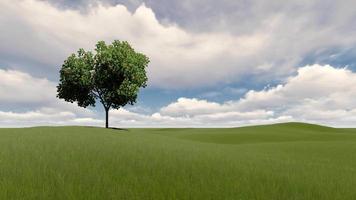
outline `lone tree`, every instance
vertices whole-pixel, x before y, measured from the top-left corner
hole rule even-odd
[[[79,49],[78,53],[70,55],[64,62],[60,71],[60,81],[57,87],[57,97],[72,103],[76,101],[79,107],[95,106],[96,100],[100,101],[104,108],[106,113],[106,128],[109,128],[109,108],[119,109],[127,104],[133,105],[136,101],[138,92],[141,87],[146,87],[147,78],[145,69],[149,63],[149,59],[143,54],[137,52],[132,48],[128,42],[115,40],[111,45],[106,45],[104,41],[99,41],[96,46],[95,55],[91,52],[83,49]]]

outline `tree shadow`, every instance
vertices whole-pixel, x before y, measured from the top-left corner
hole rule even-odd
[[[108,129],[116,130],[121,131],[129,131],[129,129],[122,128],[112,127],[108,127]]]

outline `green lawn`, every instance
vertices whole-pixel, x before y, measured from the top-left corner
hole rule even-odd
[[[338,129],[298,123],[288,123],[275,125],[222,129],[140,129],[118,130],[87,127],[46,127],[11,129],[0,129],[0,199],[141,199],[238,199],[269,199],[273,200],[302,199],[321,200],[356,199],[356,129]]]

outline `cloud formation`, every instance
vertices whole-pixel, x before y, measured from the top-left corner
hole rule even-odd
[[[17,126],[25,126],[48,125],[52,124],[56,125],[73,124],[85,124],[85,122],[93,123],[97,125],[99,121],[91,118],[96,114],[90,109],[81,108],[75,105],[56,98],[56,83],[52,82],[45,78],[37,78],[23,72],[14,70],[4,70],[0,69],[0,127]]]
[[[346,68],[338,69],[328,65],[323,66],[319,65],[312,65],[300,68],[296,76],[289,77],[284,84],[258,91],[249,90],[240,100],[229,101],[222,104],[211,102],[204,100],[180,98],[177,102],[172,103],[161,109],[161,113],[170,116],[184,116],[192,118],[197,118],[212,115],[211,119],[216,119],[220,117],[225,121],[234,120],[257,119],[272,119],[279,117],[290,120],[318,123],[339,126],[354,126],[355,122],[356,102],[353,100],[356,95],[356,74]],[[224,116],[228,116],[225,120]]]
[[[316,63],[320,60],[332,63],[337,59],[345,66],[353,61],[356,43],[356,17],[353,1],[300,1],[294,0],[286,2],[274,1],[265,2],[253,0],[246,4],[236,1],[213,2],[199,1],[169,1],[180,8],[185,17],[181,18],[179,13],[174,11],[162,2],[150,1],[146,4],[136,1],[132,4],[135,9],[120,5],[98,3],[83,10],[65,9],[44,1],[32,0],[13,1],[9,0],[1,0],[0,5],[0,27],[2,31],[0,37],[0,126],[21,126],[75,124],[101,125],[102,115],[98,110],[84,109],[55,98],[59,67],[65,58],[79,48],[92,49],[98,40],[110,42],[115,39],[128,40],[137,50],[149,55],[151,62],[148,69],[149,87],[162,91],[191,91],[201,89],[202,93],[196,99],[189,92],[191,98],[182,97],[156,110],[135,107],[111,111],[111,124],[115,126],[234,126],[249,124],[290,121],[305,121],[337,126],[355,126],[355,76],[351,69],[341,68],[339,63],[332,66],[323,64],[307,65],[302,63]],[[232,94],[240,98],[225,102],[213,102],[211,98]],[[279,83],[279,85],[261,90],[251,90],[252,85],[264,85]],[[343,57],[346,51],[347,61]],[[192,13],[197,7],[202,8]],[[235,87],[243,84],[243,88]]]
[[[272,12],[270,6],[266,16],[262,18],[251,18],[248,28],[232,31],[226,28],[205,32],[192,32],[183,28],[172,22],[162,24],[157,18],[152,9],[142,4],[133,12],[129,11],[124,5],[117,5],[113,6],[100,4],[88,8],[86,12],[68,9],[60,9],[47,2],[32,0],[15,1],[3,0],[0,4],[0,29],[5,30],[0,36],[0,58],[3,66],[24,71],[36,76],[47,77],[53,81],[57,80],[58,70],[64,59],[71,53],[82,47],[88,49],[92,49],[98,40],[105,40],[109,42],[115,39],[127,40],[132,43],[134,47],[148,55],[152,59],[148,70],[150,87],[170,89],[197,88],[244,81],[245,77],[252,76],[255,82],[276,79],[280,80],[296,71],[298,65],[306,55],[320,50],[342,46],[346,48],[355,46],[356,40],[354,36],[356,32],[349,24],[354,22],[355,17],[349,9],[343,9],[347,13],[336,12],[334,17],[321,23],[321,18],[325,13],[312,11],[314,3],[300,9],[301,13],[291,12],[289,8],[296,3],[289,6],[283,4],[278,12]],[[255,12],[259,5],[258,1],[245,8]],[[231,29],[235,26],[239,28],[241,22],[237,19],[236,24],[230,23]]]
[[[274,123],[279,122],[294,121],[311,122],[333,126],[355,127],[356,121],[356,103],[353,99],[356,95],[356,74],[346,68],[337,68],[327,65],[312,65],[300,68],[297,74],[288,78],[285,83],[259,91],[249,90],[242,98],[222,103],[212,102],[203,99],[189,98],[180,98],[152,114],[137,113],[123,108],[110,111],[110,125],[121,127],[231,127],[252,124]],[[52,124],[56,125],[71,124],[102,125],[102,117],[100,113],[89,110],[85,110],[59,100],[48,98],[47,103],[33,111],[23,112],[0,112],[0,126],[24,126],[42,124]],[[20,86],[16,89],[16,76],[24,77],[30,82],[37,81],[43,83],[43,88],[53,88],[54,83],[44,79],[38,80],[24,73],[15,71],[2,71],[3,76],[13,76],[12,81],[6,83],[13,89],[27,95]],[[40,96],[48,91],[42,90],[37,92]],[[44,101],[33,96],[33,101]]]
[[[159,113],[153,114],[168,119],[179,119],[183,125],[191,125],[201,126],[205,125],[218,126],[238,126],[244,124],[254,124],[274,122],[293,121],[311,122],[334,126],[354,127],[356,123],[356,102],[353,100],[356,95],[356,74],[346,68],[339,69],[328,65],[323,66],[319,65],[312,65],[303,67],[299,69],[297,75],[289,77],[286,82],[275,87],[269,88],[259,91],[250,90],[240,99],[223,103],[211,102],[201,99],[180,98],[176,101],[160,109]]]
[[[29,104],[36,103],[43,103],[53,99],[55,84],[47,80],[48,79],[35,78],[26,73],[18,71],[12,70],[4,70],[0,69],[0,79],[1,83],[0,98],[0,102],[5,103],[25,103]],[[37,91],[41,91],[40,93]]]

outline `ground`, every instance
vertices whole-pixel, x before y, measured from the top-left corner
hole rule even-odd
[[[356,129],[339,129],[300,123],[283,124],[221,129],[139,129],[119,130],[88,127],[45,127],[10,129],[0,129],[0,199],[161,199],[281,199],[311,199],[315,200],[356,199]]]

